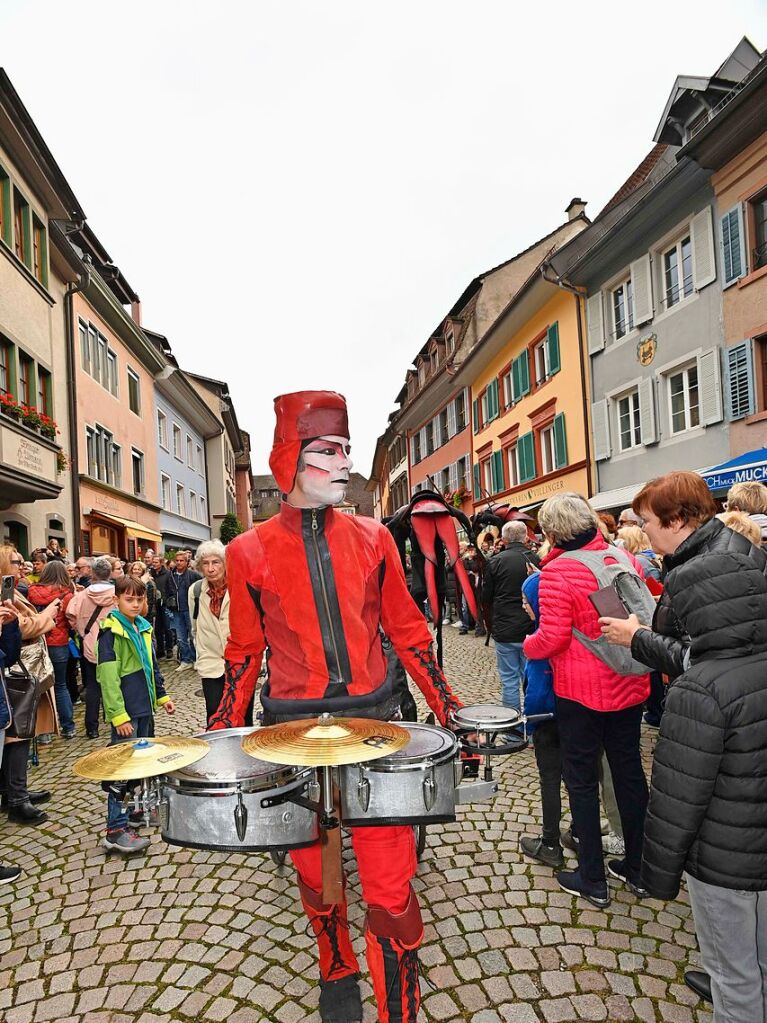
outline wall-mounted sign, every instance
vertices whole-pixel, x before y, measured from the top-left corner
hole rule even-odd
[[[643,366],[649,366],[653,361],[657,351],[657,336],[653,334],[637,342],[637,356],[639,363]]]

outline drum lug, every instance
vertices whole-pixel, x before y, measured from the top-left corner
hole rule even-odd
[[[169,804],[168,800],[163,798],[158,801],[158,811],[159,823],[162,831],[166,831],[169,823]]]
[[[237,835],[240,841],[244,843],[247,826],[248,812],[243,802],[242,793],[238,791],[237,796],[238,801],[234,811],[234,818]]]
[[[434,768],[432,767],[423,782],[423,797],[425,809],[429,812],[432,808],[436,798],[436,784],[434,774]]]
[[[359,770],[359,777],[357,785],[357,794],[358,800],[364,812],[368,811],[370,800],[370,783],[361,767]]]

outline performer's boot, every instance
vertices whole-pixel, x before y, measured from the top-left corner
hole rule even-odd
[[[362,1006],[358,982],[359,966],[350,941],[346,902],[330,905],[323,903],[321,894],[308,887],[299,879],[298,884],[303,906],[318,942],[320,965],[320,994],[319,1009],[323,1023],[359,1023],[362,1019]]]
[[[369,906],[365,932],[367,947],[367,958],[378,1008],[380,1023],[416,1023],[420,1002],[419,969],[417,950],[423,939],[423,926],[419,907],[415,893],[411,890],[407,907],[403,913],[394,915],[377,906]]]

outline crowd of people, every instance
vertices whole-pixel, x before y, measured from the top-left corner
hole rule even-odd
[[[490,634],[494,641],[502,704],[520,714],[550,716],[529,727],[540,778],[542,813],[541,832],[521,838],[523,855],[554,869],[561,888],[603,909],[611,902],[608,877],[639,898],[674,899],[686,882],[706,973],[688,973],[689,985],[714,1003],[716,1022],[767,1019],[767,613],[767,487],[755,482],[733,486],[720,512],[700,476],[679,471],[648,483],[618,518],[598,513],[577,493],[552,496],[539,510],[537,535],[523,516],[463,547],[462,558],[482,611],[481,620],[471,620],[466,602],[454,598],[461,633]],[[45,821],[50,792],[29,790],[26,771],[38,744],[75,736],[73,704],[84,700],[86,737],[96,740],[105,721],[113,742],[154,735],[154,713],[175,710],[163,676],[195,666],[201,677],[207,721],[223,706],[230,601],[225,547],[208,540],[195,553],[180,550],[171,561],[151,552],[129,565],[114,557],[68,559],[55,540],[26,562],[12,546],[0,546],[0,574],[14,578],[13,596],[0,605],[0,666],[7,681],[16,671],[52,682],[42,694],[31,734],[17,734],[11,697],[0,685],[0,774],[3,806],[14,823],[33,826]],[[138,832],[144,816],[126,809],[126,784],[107,784],[106,850],[135,855],[149,844]],[[649,787],[642,764],[640,741],[642,725],[659,730]],[[597,599],[607,592],[630,599],[612,611]],[[562,784],[569,800],[571,825],[562,829]],[[563,846],[577,852],[577,869],[565,870]],[[0,882],[13,881],[20,871],[0,864]],[[620,588],[626,576],[641,581],[642,591]],[[503,739],[525,745],[520,725]],[[253,723],[252,697],[244,719]]]

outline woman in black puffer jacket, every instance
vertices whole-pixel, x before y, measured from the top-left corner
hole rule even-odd
[[[633,509],[642,516],[655,550],[664,554],[665,589],[651,631],[632,619],[624,623],[604,619],[604,631],[612,641],[630,642],[634,657],[676,678],[669,691],[654,758],[650,802],[646,820],[642,882],[654,897],[675,899],[685,871],[703,962],[711,978],[716,1023],[737,1023],[767,1019],[765,968],[767,949],[767,562],[764,552],[714,518],[715,507],[704,481],[694,473],[678,472],[650,482],[635,498]]]

